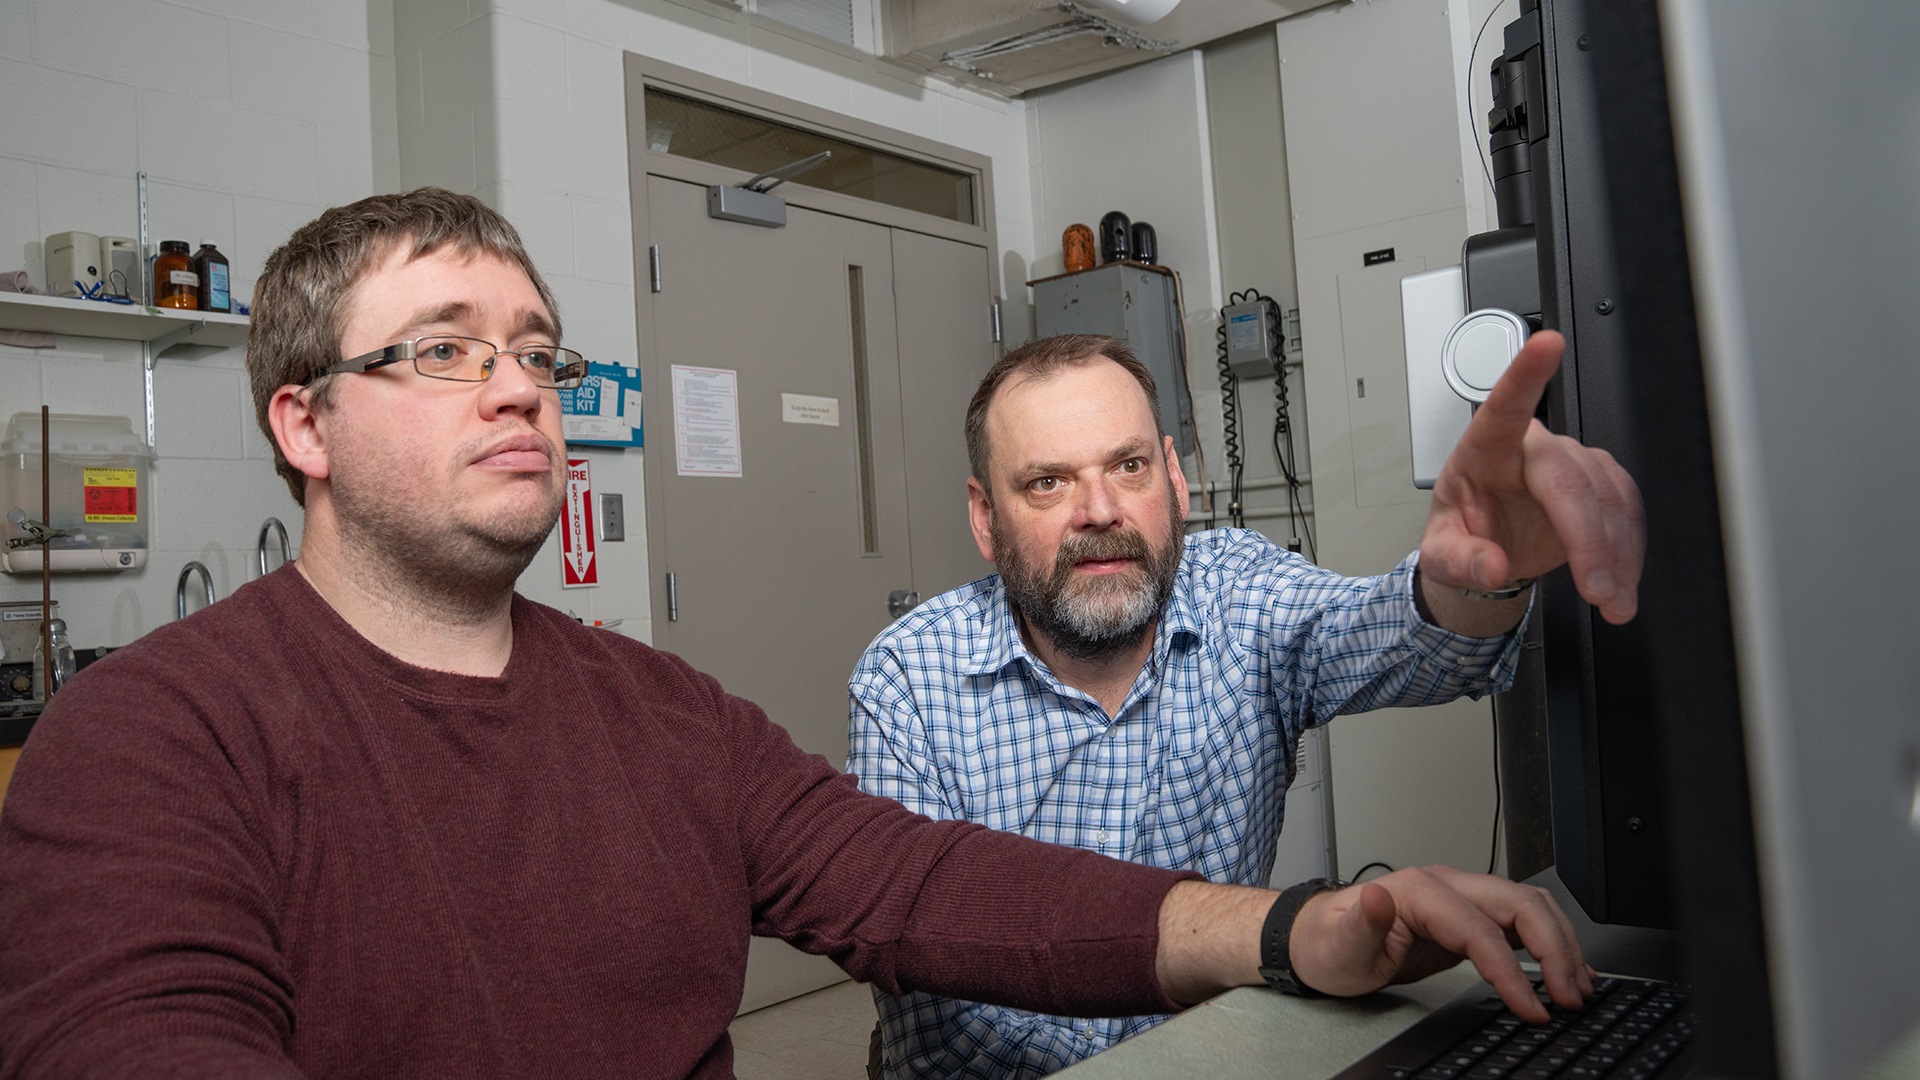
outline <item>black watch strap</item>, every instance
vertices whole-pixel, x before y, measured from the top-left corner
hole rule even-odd
[[[1322,997],[1327,995],[1303,983],[1293,971],[1289,947],[1291,929],[1300,910],[1307,900],[1320,893],[1345,887],[1345,883],[1333,879],[1316,878],[1289,887],[1282,891],[1270,909],[1262,928],[1260,973],[1269,986],[1286,993],[1308,997]]]

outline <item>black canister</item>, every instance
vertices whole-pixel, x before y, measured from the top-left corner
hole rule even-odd
[[[1127,215],[1117,210],[1106,213],[1100,220],[1099,241],[1101,261],[1105,263],[1129,259],[1131,252],[1131,222]]]
[[[1131,225],[1131,242],[1132,260],[1142,263],[1157,265],[1158,261],[1157,240],[1154,228],[1151,224],[1144,222],[1136,222]]]

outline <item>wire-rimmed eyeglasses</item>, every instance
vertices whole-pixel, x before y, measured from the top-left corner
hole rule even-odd
[[[560,389],[577,388],[587,374],[587,363],[580,353],[557,346],[541,344],[528,345],[516,350],[504,350],[485,340],[453,335],[432,335],[401,342],[334,364],[307,381],[311,383],[324,375],[363,372],[409,360],[420,375],[436,379],[464,382],[484,382],[492,376],[498,356],[512,356],[537,386]]]

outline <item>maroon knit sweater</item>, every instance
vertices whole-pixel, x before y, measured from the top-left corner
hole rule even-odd
[[[725,1030],[740,1000],[750,932],[781,936],[896,994],[910,988],[1058,1013],[1122,1014],[1170,1009],[1155,980],[1156,911],[1177,875],[951,822],[935,823],[861,792],[763,715],[678,659],[516,597],[513,656],[501,678],[471,678],[410,667],[363,640],[288,567],[92,666],[55,700],[25,747],[0,819],[0,1077],[729,1077],[733,1057]]]

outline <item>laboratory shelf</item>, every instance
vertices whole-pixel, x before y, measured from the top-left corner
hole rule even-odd
[[[155,446],[153,373],[156,359],[173,347],[186,344],[216,347],[245,346],[248,332],[248,318],[239,315],[119,304],[18,293],[0,292],[0,329],[142,342],[146,445]]]
[[[247,338],[248,318],[239,315],[126,305],[0,291],[0,329],[31,331],[160,344],[157,353],[180,343],[220,347],[243,346]]]

